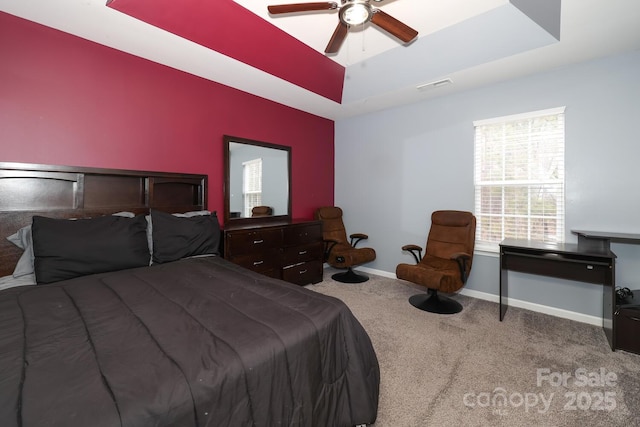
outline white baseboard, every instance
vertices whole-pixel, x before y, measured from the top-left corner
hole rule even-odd
[[[603,321],[601,317],[589,315],[585,314],[525,301],[512,298],[507,298],[507,302],[509,306],[521,308],[557,317],[563,318],[597,326],[602,326]],[[493,302],[499,303],[499,296],[466,288],[462,288],[459,293],[466,296]],[[358,267],[357,270],[384,277],[395,279],[396,274],[380,270],[363,267]]]
[[[507,298],[507,302],[509,306],[521,308],[557,317],[563,318],[597,326],[602,326],[603,320],[601,317],[589,315],[558,308],[516,299],[512,298]],[[464,288],[460,292],[460,294],[471,297],[499,303],[499,296],[496,295]]]

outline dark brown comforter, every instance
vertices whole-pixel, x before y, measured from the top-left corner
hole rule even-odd
[[[183,260],[167,264],[82,277],[52,284],[14,288],[0,292],[0,422],[3,427],[22,426],[98,427],[103,426],[309,426],[336,427],[375,422],[378,401],[379,367],[369,337],[347,307],[339,300],[244,270],[216,256]]]

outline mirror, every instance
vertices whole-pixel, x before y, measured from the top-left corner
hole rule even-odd
[[[291,211],[291,147],[224,135],[225,186],[225,205],[224,220],[226,225],[231,221],[262,221],[290,219]],[[267,212],[252,213],[254,205],[268,207]]]

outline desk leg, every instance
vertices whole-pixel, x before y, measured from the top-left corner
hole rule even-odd
[[[610,273],[607,277],[603,287],[603,328],[611,349],[614,351],[616,350],[615,335],[615,313],[614,315],[615,307],[615,259],[610,267]]]
[[[508,306],[507,297],[508,299],[508,271],[505,267],[504,261],[504,255],[501,251],[500,256],[500,284],[499,307],[500,311],[499,316],[499,320],[502,321],[507,310]]]

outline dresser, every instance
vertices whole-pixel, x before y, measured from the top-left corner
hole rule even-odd
[[[224,228],[224,255],[225,259],[249,269],[268,276],[281,279],[294,284],[303,285],[322,282],[323,272],[323,252],[322,225],[321,221],[299,220],[261,224],[239,225],[232,225]]]

